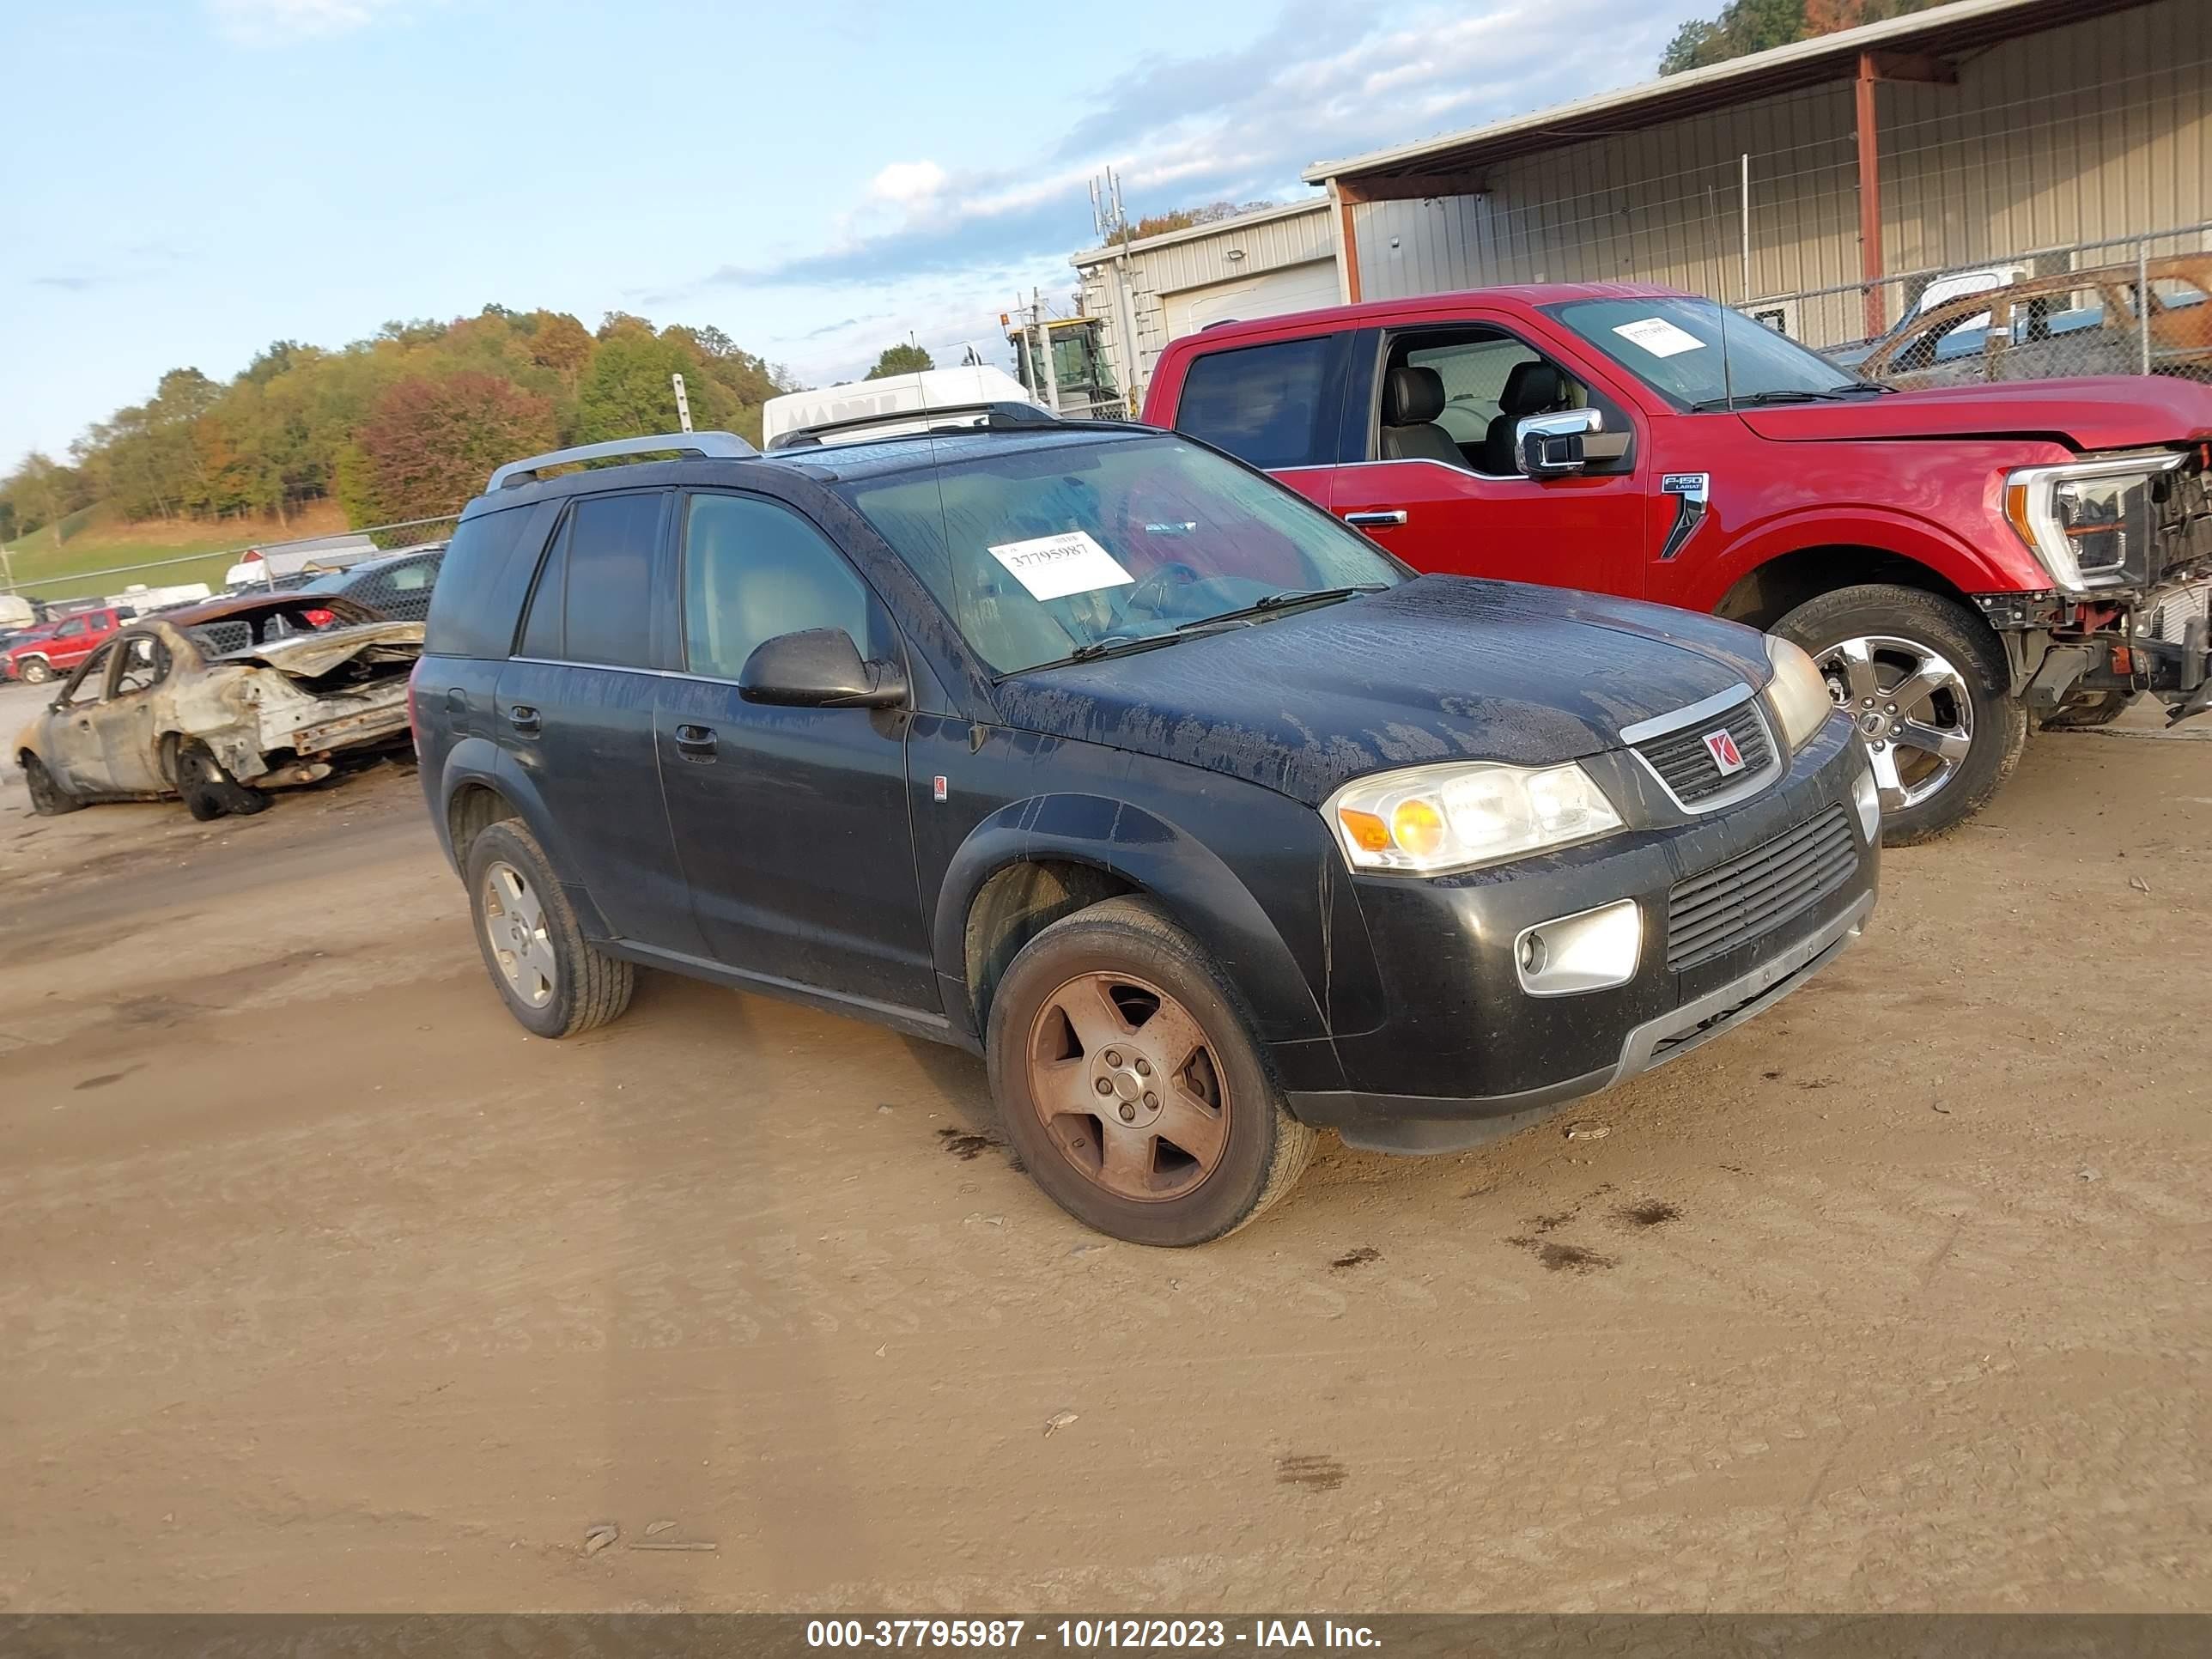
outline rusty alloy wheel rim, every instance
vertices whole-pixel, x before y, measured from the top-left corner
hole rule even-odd
[[[1148,1203],[1184,1198],[1201,1185],[1220,1164],[1227,1146],[1232,1109],[1223,1065],[1199,1022],[1176,999],[1146,981],[1120,972],[1093,972],[1072,978],[1045,999],[1032,1023],[1028,1051],[1029,1097],[1050,1143],[1085,1178],[1117,1197]]]

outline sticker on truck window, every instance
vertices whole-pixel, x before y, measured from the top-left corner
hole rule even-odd
[[[1656,357],[1664,358],[1703,348],[1705,343],[1691,334],[1662,318],[1650,318],[1616,326],[1612,331]]]
[[[1135,580],[1112,555],[1086,532],[1080,530],[989,546],[988,550],[1034,599],[1043,601],[1133,583]]]

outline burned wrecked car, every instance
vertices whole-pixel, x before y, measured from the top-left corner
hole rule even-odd
[[[14,747],[35,811],[51,816],[93,801],[180,797],[197,819],[256,811],[267,804],[266,790],[319,781],[347,760],[408,744],[407,682],[424,636],[422,623],[386,620],[343,596],[280,593],[227,598],[167,612],[123,629],[83,662],[46,711],[21,732]]]

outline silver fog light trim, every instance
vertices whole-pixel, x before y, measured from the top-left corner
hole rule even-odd
[[[1526,927],[1515,939],[1515,967],[1522,990],[1531,996],[1559,996],[1601,990],[1627,983],[1634,975],[1640,958],[1643,933],[1642,912],[1636,900],[1624,899],[1579,913]]]
[[[1870,761],[1853,782],[1853,803],[1865,841],[1870,845],[1878,840],[1880,832],[1881,799],[1875,776]]]

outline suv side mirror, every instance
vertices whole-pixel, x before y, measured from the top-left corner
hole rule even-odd
[[[1597,409],[1588,408],[1522,417],[1516,425],[1516,457],[1521,472],[1536,477],[1568,475],[1582,471],[1586,465],[1585,436],[1602,430],[1602,416]]]
[[[891,708],[905,703],[910,691],[903,671],[895,663],[863,660],[851,636],[841,629],[816,629],[789,633],[764,641],[748,658],[739,676],[740,694],[745,701],[774,706],[824,708]]]

